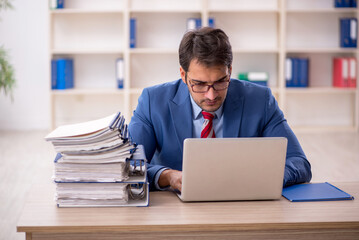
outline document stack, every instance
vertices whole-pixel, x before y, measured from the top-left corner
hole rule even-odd
[[[44,138],[48,141],[51,141],[57,153],[55,160],[54,179],[56,186],[56,200],[59,207],[102,207],[125,206],[148,206],[148,185],[146,171],[146,160],[143,146],[132,143],[129,138],[124,116],[120,112],[98,120],[77,124],[67,125],[59,127]]]

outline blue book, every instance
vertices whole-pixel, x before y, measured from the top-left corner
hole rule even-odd
[[[72,88],[74,87],[73,66],[73,60],[71,59],[59,58],[61,59],[52,60],[51,64],[52,68],[52,75],[51,73],[52,79],[52,89],[67,89]]]
[[[66,59],[57,59],[57,80],[56,89],[66,89],[65,71],[66,67]]]
[[[53,59],[51,61],[51,89],[57,89],[57,60]]]
[[[351,0],[350,7],[355,8],[357,8],[357,0]]]
[[[201,18],[188,18],[187,21],[187,31],[194,30],[201,28],[202,24],[202,22]]]
[[[136,20],[135,18],[131,18],[130,21],[130,48],[136,48]]]
[[[196,21],[196,29],[200,29],[202,26],[202,19],[201,18],[197,18]]]
[[[64,8],[64,0],[57,0],[57,8],[60,9]]]
[[[299,85],[299,59],[297,58],[292,58],[293,65],[292,70],[293,75],[291,76],[293,76],[292,81],[292,87],[298,87]]]
[[[308,87],[309,83],[308,78],[309,80],[309,70],[308,72],[309,64],[309,59],[305,58],[300,58],[299,60],[298,58],[299,72],[298,70],[299,76],[298,75],[299,80],[298,83],[298,87]]]
[[[334,2],[334,6],[335,8],[339,8],[344,7],[344,0],[335,0]]]
[[[357,19],[355,18],[341,18],[340,21],[340,46],[344,48],[356,48],[357,46]]]
[[[73,60],[71,59],[66,59],[65,76],[65,83],[66,89],[69,89],[74,87],[73,78]]]
[[[212,28],[215,28],[215,19],[212,17],[211,16],[208,20],[208,26]]]
[[[352,4],[352,0],[335,0],[334,3],[335,8],[346,8],[351,7]]]
[[[124,62],[123,58],[118,58],[116,61],[116,76],[117,86],[120,90],[121,89],[124,87]]]
[[[353,200],[354,197],[338,188],[334,186],[327,182],[323,183],[300,184],[287,187],[283,188],[282,195],[290,201],[293,202],[298,202],[319,201],[326,201],[349,200]]]

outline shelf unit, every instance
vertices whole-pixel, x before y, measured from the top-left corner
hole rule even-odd
[[[168,0],[66,0],[66,9],[49,10],[50,30],[50,58],[61,56],[74,58],[75,80],[75,88],[67,90],[51,90],[51,128],[63,124],[89,120],[108,115],[116,111],[122,111],[129,122],[143,88],[152,85],[179,79],[178,46],[182,37],[186,30],[186,19],[193,17],[201,18],[204,26],[210,17],[215,17],[215,26],[224,30],[230,38],[234,56],[232,77],[236,78],[239,71],[265,71],[269,73],[270,79],[268,84],[290,124],[294,129],[311,131],[344,130],[358,131],[359,121],[359,89],[338,89],[332,87],[332,57],[347,56],[359,58],[359,51],[355,49],[347,49],[339,48],[339,17],[358,17],[358,9],[334,9],[332,0]],[[286,57],[308,57],[310,61],[309,88],[286,88],[284,76]],[[125,80],[123,89],[116,89],[115,60],[120,57],[124,59],[125,67]],[[132,17],[137,18],[137,48],[129,48],[129,22]]]

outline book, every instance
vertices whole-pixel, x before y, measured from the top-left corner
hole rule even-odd
[[[57,60],[53,59],[51,61],[51,89],[57,89]]]
[[[357,19],[355,18],[341,18],[340,21],[340,47],[345,48],[356,48],[357,46]]]
[[[356,58],[351,57],[353,58],[348,58],[349,63],[348,64],[349,68],[348,73],[349,71],[348,78],[348,87],[352,88],[356,88],[357,84],[357,62]]]
[[[53,179],[56,185],[56,202],[59,207],[127,206],[148,206],[148,189],[146,162],[145,152],[143,146],[132,142],[129,136],[128,127],[122,114],[119,112],[103,118],[91,121],[75,124],[64,125],[57,128],[46,136],[45,140],[49,141],[53,144],[54,148],[57,153],[54,163],[55,166]]]
[[[240,72],[238,75],[238,79],[240,80],[249,81],[263,86],[267,86],[267,83],[269,79],[269,77],[268,73],[264,72]]]
[[[57,8],[60,9],[64,8],[64,4],[65,0],[57,0]]]
[[[136,22],[137,22],[136,18],[131,18],[130,21],[130,37],[129,41],[130,45],[130,48],[136,48]]]
[[[69,89],[74,87],[74,82],[73,63],[73,59],[67,58],[59,58],[57,59],[52,59],[51,62],[51,88],[54,89]]]
[[[333,87],[335,87],[344,88],[349,86],[348,82],[349,78],[349,62],[347,58],[333,58]],[[356,72],[357,71],[353,72],[356,73]]]
[[[352,0],[335,0],[334,3],[334,7],[337,8],[345,8],[352,7]]]
[[[355,8],[357,8],[357,0],[351,0],[350,3],[350,7]]]
[[[64,8],[64,0],[49,0],[49,5],[50,9],[60,9]]]
[[[187,21],[187,31],[194,30],[201,28],[202,24],[202,22],[201,18],[188,18]]]
[[[215,19],[213,17],[209,17],[208,20],[208,26],[212,28],[215,28]]]
[[[307,58],[299,58],[298,61],[298,83],[297,87],[308,87],[309,83],[309,59]]]
[[[286,65],[285,71],[286,87],[308,87],[309,85],[309,59],[307,58],[296,58],[290,57],[292,58],[286,58],[285,67]]]
[[[331,184],[327,182],[323,183],[316,183],[302,184],[294,185],[284,188],[283,187],[282,195],[287,199],[292,202],[297,202],[320,201],[328,201],[349,200],[353,200],[354,197],[338,188]]]
[[[293,83],[293,63],[292,58],[286,58],[285,63],[285,73],[286,87],[291,87]]]
[[[116,61],[116,78],[117,86],[119,89],[123,89],[124,85],[124,59],[122,58],[118,58]]]

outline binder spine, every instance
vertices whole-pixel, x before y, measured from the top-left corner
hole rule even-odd
[[[345,48],[356,48],[357,46],[357,19],[355,18],[341,18],[340,21],[340,47]]]
[[[57,8],[59,9],[63,9],[64,7],[64,1],[66,0],[57,0]]]
[[[293,69],[293,63],[292,58],[287,58],[286,61],[286,73],[285,71],[286,75],[285,74],[286,78],[286,87],[292,87],[293,83],[293,72],[292,67]]]
[[[208,20],[208,26],[212,28],[215,28],[215,19],[212,17],[211,16]]]
[[[124,59],[122,58],[118,58],[116,61],[116,76],[117,86],[119,89],[123,89],[124,87]]]
[[[54,58],[52,61],[51,59],[51,89],[58,89],[57,84],[57,62]]]
[[[136,48],[136,20],[135,18],[131,18],[130,21],[130,48]]]

